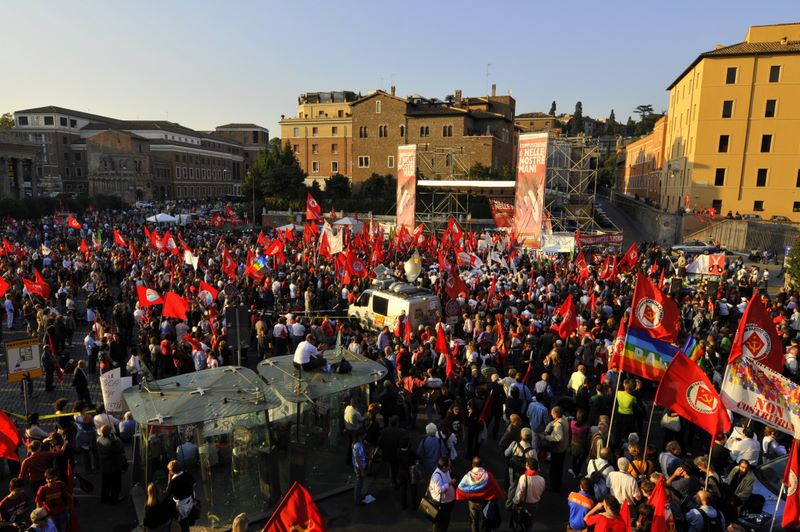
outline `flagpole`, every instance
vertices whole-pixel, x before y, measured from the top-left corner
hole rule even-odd
[[[643,450],[643,455],[646,456],[648,447],[652,424],[654,414],[656,405],[654,400],[651,407],[651,413],[650,413],[648,425],[646,433],[645,444]]]
[[[711,437],[711,443],[709,448],[706,475],[705,481],[704,490],[708,491],[708,485],[710,474],[712,451],[714,444],[716,435],[712,434]]]
[[[617,396],[619,389],[620,382],[622,378],[622,372],[619,370],[618,374],[612,407],[612,411],[611,416],[609,422],[608,434],[606,440],[606,447],[609,447],[611,437],[614,418],[616,412]]]
[[[772,518],[770,527],[768,532],[772,532],[774,527],[780,503],[786,486],[782,481],[776,503]]]

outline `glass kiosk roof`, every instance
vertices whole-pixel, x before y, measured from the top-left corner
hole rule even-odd
[[[281,401],[272,388],[268,386],[251,369],[235,366],[226,366],[176,376],[142,384],[125,390],[123,396],[136,422],[150,425],[171,426],[185,425],[272,409],[281,406]]]

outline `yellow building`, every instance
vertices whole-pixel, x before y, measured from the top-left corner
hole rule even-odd
[[[337,173],[352,177],[351,155],[352,147],[352,121],[350,104],[359,97],[356,93],[347,91],[303,93],[298,99],[297,117],[288,117],[282,116],[280,121],[282,142],[290,144],[299,160],[301,167],[308,175],[307,184],[317,180],[324,189],[323,180]]]
[[[764,219],[779,214],[800,222],[800,23],[750,27],[744,42],[728,46],[720,46],[699,56],[669,87],[668,127],[664,149],[665,159],[662,173],[661,206],[671,212],[683,207],[692,210],[714,208],[721,213],[759,214]]]

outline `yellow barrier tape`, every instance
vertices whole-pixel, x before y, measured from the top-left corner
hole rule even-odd
[[[70,413],[54,414],[50,414],[40,415],[39,418],[40,421],[45,420],[59,418],[68,416],[73,417],[81,412],[68,412]],[[28,421],[26,415],[8,411],[6,411],[7,414],[14,417]],[[90,410],[86,413],[95,413],[95,410]]]

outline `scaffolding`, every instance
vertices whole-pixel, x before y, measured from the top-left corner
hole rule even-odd
[[[467,179],[469,172],[469,166],[466,160],[466,155],[463,147],[448,147],[436,146],[427,143],[423,144],[417,144],[417,175],[418,179],[433,179],[456,180]]]
[[[550,214],[554,232],[575,232],[578,228],[587,233],[601,231],[617,230],[614,228],[603,228],[598,224],[594,211],[600,152],[598,140],[584,137],[568,137],[550,138],[548,144],[548,157],[545,187],[545,208]]]
[[[471,226],[471,220],[469,216],[469,201],[471,196],[481,196],[508,201],[513,204],[514,199],[515,181],[422,180],[417,180],[417,207],[416,216],[417,222],[423,224],[425,232],[441,232],[447,224],[450,217],[455,218],[462,225]]]

